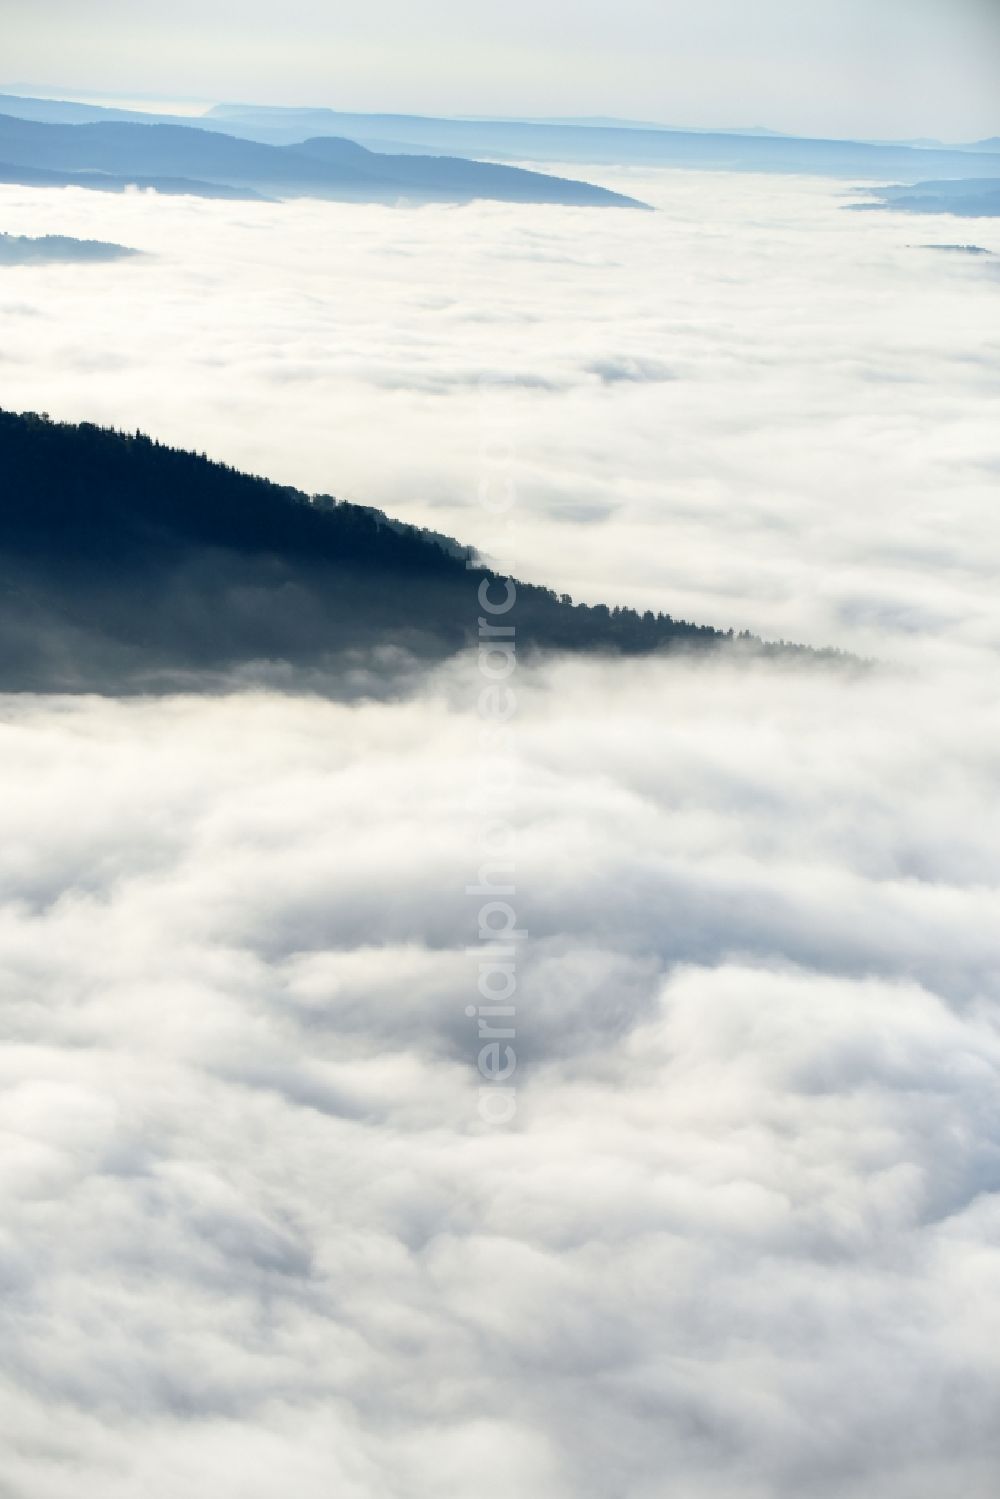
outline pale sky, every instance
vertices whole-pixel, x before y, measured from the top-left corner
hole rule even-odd
[[[767,127],[804,133],[902,138],[928,135],[956,141],[1000,133],[1000,3],[996,0],[573,0],[420,0],[280,0],[43,0],[0,0],[0,85],[56,86],[76,95],[94,91],[293,104],[322,104],[349,109],[465,114],[617,115],[675,124]]]

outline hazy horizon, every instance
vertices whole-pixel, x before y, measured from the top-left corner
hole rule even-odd
[[[779,129],[765,120],[717,123],[694,122],[687,119],[649,119],[623,115],[574,113],[548,114],[498,110],[487,114],[433,109],[406,111],[395,108],[391,102],[354,110],[340,104],[304,99],[263,101],[248,97],[180,97],[170,94],[106,91],[83,86],[0,80],[0,94],[52,102],[72,102],[154,115],[169,114],[187,117],[192,124],[215,108],[246,105],[281,110],[329,110],[378,116],[409,115],[465,121],[490,120],[531,123],[558,123],[705,133],[757,134],[809,138],[811,132]],[[976,139],[922,135],[873,136],[858,132],[826,135],[815,132],[816,138],[873,140],[959,147],[1000,136],[1000,112],[998,108],[995,127]]]
[[[401,0],[374,0],[360,17],[351,6],[292,0],[279,10],[268,0],[246,0],[237,30],[221,0],[146,4],[139,20],[117,0],[92,0],[84,10],[63,0],[7,0],[3,25],[7,75],[47,90],[52,78],[73,78],[79,93],[340,108],[353,111],[480,116],[612,116],[715,129],[767,128],[790,134],[895,139],[977,140],[998,133],[996,79],[1000,70],[1000,9],[989,0],[883,0],[876,13],[864,0],[815,0],[807,9],[788,0],[763,0],[750,11],[738,0],[711,0],[695,9],[681,0],[623,0],[611,18],[600,0],[576,5],[570,22],[561,7],[491,0],[471,12],[449,0],[429,0],[417,14]],[[187,21],[200,44],[186,45]]]

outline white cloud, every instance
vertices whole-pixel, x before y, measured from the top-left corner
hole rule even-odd
[[[6,1470],[14,1487],[60,1499],[85,1487],[169,1496],[185,1485],[243,1497],[292,1481],[302,1495],[545,1494],[822,1494],[930,1495],[941,1483],[986,1499],[996,1467],[995,1191],[1000,1160],[996,823],[995,707],[974,676],[861,678],[647,662],[523,670],[510,818],[518,831],[517,906],[532,931],[521,961],[519,1116],[499,1133],[477,1122],[472,1022],[474,906],[461,895],[478,859],[467,810],[478,765],[475,683],[463,665],[447,669],[409,701],[354,706],[270,695],[153,701],[6,699],[0,752],[4,782],[20,790],[3,808],[1,958],[5,999],[3,1276],[8,1289]]]
[[[998,285],[986,261],[930,254],[918,245],[955,238],[950,222],[840,211],[852,194],[822,181],[665,172],[618,183],[658,202],[656,215],[500,206],[412,211],[305,203],[250,206],[0,189],[0,211],[8,231],[102,236],[155,253],[130,266],[8,271],[0,298],[37,315],[9,320],[0,375],[0,403],[133,426],[313,490],[333,490],[489,546],[493,538],[476,500],[484,429],[510,432],[519,502],[509,561],[524,574],[590,599],[631,602],[712,622],[871,652],[920,655],[944,629],[976,645],[997,643],[994,606],[997,350],[990,336]],[[978,239],[998,250],[997,231],[981,223]]]
[[[578,592],[870,651],[900,664],[869,674],[662,661],[521,665],[508,817],[517,831],[517,908],[529,930],[519,970],[517,1119],[501,1131],[479,1123],[473,1027],[476,837],[477,685],[462,662],[420,680],[400,701],[339,703],[276,693],[154,700],[4,698],[0,715],[0,980],[8,1042],[0,1061],[3,1482],[30,1495],[319,1497],[627,1499],[924,1499],[995,1494],[998,1357],[998,832],[993,374],[983,336],[997,287],[982,266],[909,248],[938,226],[841,211],[828,184],[676,175],[653,181],[661,215],[228,206],[2,190],[6,229],[109,237],[157,253],[137,266],[16,273],[0,290],[11,320],[0,373],[2,403],[137,426],[312,489],[331,489],[484,543],[482,437],[513,437],[520,491],[510,550],[522,572]]]

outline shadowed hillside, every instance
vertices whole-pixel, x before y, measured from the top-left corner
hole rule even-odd
[[[643,207],[635,200],[591,184],[509,167],[450,158],[374,153],[348,140],[324,137],[293,146],[275,146],[191,126],[114,120],[95,123],[44,123],[0,114],[0,172],[7,181],[45,182],[37,173],[53,174],[77,185],[97,187],[136,181],[149,186],[187,182],[195,193],[216,188],[280,197],[316,197],[340,201],[393,202],[399,199],[459,203],[476,199],[602,207]]]
[[[56,424],[44,416],[0,413],[0,463],[5,479],[0,506],[0,689],[129,691],[182,684],[209,685],[234,673],[279,669],[336,678],[351,655],[400,652],[427,662],[444,658],[476,640],[482,611],[476,590],[488,578],[496,601],[505,598],[504,585],[469,549],[357,505],[303,494],[152,440],[92,426]],[[676,620],[665,614],[577,604],[542,587],[518,584],[516,605],[502,622],[515,624],[518,651],[557,650],[639,654],[665,649],[719,647],[733,634]],[[763,645],[744,636],[747,646],[773,654],[801,648]]]

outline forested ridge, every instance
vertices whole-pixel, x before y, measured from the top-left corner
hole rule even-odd
[[[477,584],[494,573],[471,549],[362,506],[286,487],[135,432],[53,422],[46,415],[0,413],[0,688],[136,688],[268,662],[317,671],[333,670],[346,653],[396,646],[422,659],[438,659],[460,650],[476,638],[480,613]],[[637,654],[666,649],[712,649],[733,640],[733,633],[647,611],[577,603],[544,587],[518,582],[513,622],[519,651],[558,650]],[[764,645],[745,632],[735,639],[766,653],[803,650],[783,643]]]

